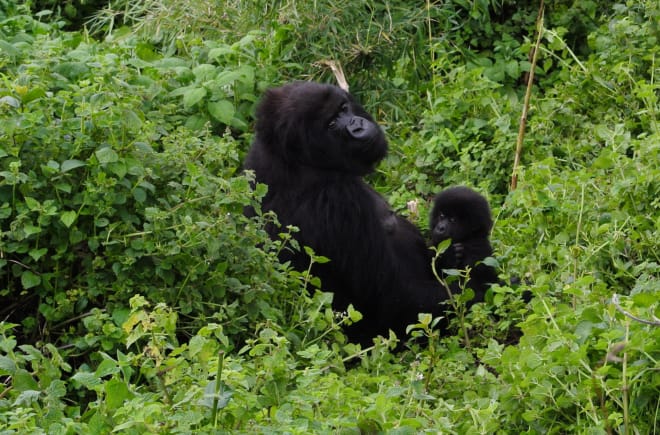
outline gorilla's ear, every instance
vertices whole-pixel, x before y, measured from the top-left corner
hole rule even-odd
[[[273,144],[278,144],[283,142],[282,131],[284,127],[282,120],[285,118],[281,114],[282,107],[285,105],[287,97],[282,88],[273,88],[266,91],[257,109],[256,134],[261,142],[270,146]]]
[[[299,125],[298,119],[300,116],[296,114],[297,108],[290,92],[295,89],[295,85],[286,85],[281,87],[268,89],[265,93],[257,109],[256,136],[257,140],[274,155],[286,161],[292,162],[300,158],[300,137],[304,132],[304,126]]]

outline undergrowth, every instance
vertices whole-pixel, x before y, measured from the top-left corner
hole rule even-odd
[[[221,9],[208,2],[139,1],[90,2],[37,0],[18,4],[0,1],[0,425],[3,433],[347,432],[536,433],[657,433],[660,410],[660,253],[660,143],[658,66],[660,9],[655,2],[554,2],[548,4],[516,191],[508,188],[538,8],[537,2],[451,1],[413,7],[404,2],[229,2]],[[466,184],[488,196],[496,222],[492,237],[503,283],[492,287],[486,299],[450,322],[450,333],[432,328],[439,321],[421,312],[406,345],[403,337],[378,337],[368,349],[347,343],[340,326],[360,319],[358,312],[334,313],[318,279],[276,261],[281,249],[295,249],[289,227],[273,242],[263,229],[278,218],[258,210],[265,186],[252,187],[240,164],[251,141],[254,106],[265,88],[294,79],[334,80],[327,61],[339,61],[354,93],[385,127],[391,153],[369,180],[418,226],[426,229],[430,196],[448,185]],[[241,211],[255,206],[258,216],[248,219]]]

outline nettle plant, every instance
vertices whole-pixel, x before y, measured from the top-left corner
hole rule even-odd
[[[198,98],[193,104],[187,94],[170,93],[168,89],[201,74],[188,60],[161,58],[149,60],[144,50],[128,42],[111,48],[84,40],[80,34],[60,34],[55,38],[18,34],[3,43],[16,47],[15,56],[9,58],[0,93],[2,128],[0,135],[0,226],[2,237],[0,276],[2,281],[3,317],[22,324],[22,334],[35,338],[42,334],[58,337],[75,332],[76,320],[87,315],[92,307],[104,307],[120,316],[131,295],[138,293],[171,305],[199,320],[205,311],[223,319],[228,330],[244,332],[245,323],[264,315],[281,317],[270,298],[276,286],[286,287],[292,278],[276,264],[274,250],[281,249],[280,242],[271,242],[261,229],[268,216],[250,220],[242,216],[243,207],[257,204],[265,189],[260,185],[254,193],[248,177],[239,172],[241,143],[235,138],[246,126],[231,104],[231,115],[220,115],[213,109],[203,111]],[[244,86],[245,75],[237,74],[220,86],[227,95]],[[242,119],[249,119],[251,107],[238,105]],[[195,131],[181,127],[192,118],[208,122],[195,122]],[[214,107],[214,96],[203,107]],[[233,135],[222,131],[231,124]],[[177,114],[182,103],[184,117]]]

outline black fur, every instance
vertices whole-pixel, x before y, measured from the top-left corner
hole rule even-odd
[[[297,82],[266,91],[257,111],[256,137],[246,159],[245,168],[254,170],[257,182],[264,183],[270,188],[262,203],[263,210],[274,210],[283,225],[296,225],[300,230],[296,235],[298,242],[331,259],[330,263],[315,265],[313,273],[321,279],[323,290],[334,292],[333,308],[342,312],[351,303],[365,318],[346,330],[350,340],[367,344],[377,334],[386,335],[389,327],[402,339],[406,325],[415,321],[419,311],[437,311],[438,302],[445,298],[432,278],[428,249],[418,229],[391,210],[385,199],[369,186],[361,177],[371,172],[387,152],[387,143],[383,132],[370,115],[346,92],[335,86],[306,82]],[[295,269],[306,270],[310,260],[304,252],[286,252],[282,259],[291,261]]]
[[[483,196],[468,187],[458,186],[441,191],[435,198],[430,220],[432,242],[435,246],[445,239],[451,239],[451,245],[438,259],[436,263],[436,269],[453,269],[464,270],[467,266],[471,268],[469,280],[464,286],[472,289],[475,293],[475,297],[471,302],[479,302],[483,301],[490,284],[498,282],[497,271],[491,266],[481,263],[484,258],[493,256],[493,251],[489,239],[489,235],[493,225],[489,204]],[[451,289],[456,290],[460,288],[461,284],[457,283]]]

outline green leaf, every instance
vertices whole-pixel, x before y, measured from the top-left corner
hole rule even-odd
[[[65,396],[67,391],[65,382],[59,379],[54,379],[51,383],[46,390],[46,394],[51,398],[61,398]]]
[[[105,165],[111,163],[117,162],[119,160],[119,156],[112,148],[107,147],[99,149],[95,153],[95,154],[100,164]]]
[[[198,83],[204,82],[210,80],[215,76],[216,72],[216,68],[214,65],[206,64],[201,64],[191,70],[195,76]]]
[[[65,173],[76,168],[81,167],[86,165],[86,163],[82,161],[73,159],[74,160],[66,160],[61,164],[60,169],[62,173]]]
[[[21,392],[35,390],[39,390],[39,385],[34,379],[27,371],[23,369],[18,369],[14,375],[12,381],[12,385],[15,390]]]
[[[3,40],[0,40],[0,50],[5,53],[9,56],[14,57],[20,55],[22,52],[22,50],[7,42]]]
[[[35,199],[30,197],[24,197],[24,200],[30,211],[34,211],[39,210],[40,206],[39,202]]]
[[[77,213],[74,211],[65,211],[60,215],[60,219],[63,224],[68,228],[70,228],[72,224],[73,224],[77,217]]]
[[[131,110],[124,110],[122,114],[122,124],[130,130],[135,131],[139,131],[142,126],[142,121],[138,114]]]
[[[21,282],[24,289],[28,289],[36,286],[40,284],[41,280],[40,276],[39,276],[35,274],[31,271],[26,271],[22,273],[21,278]]]
[[[23,226],[23,231],[27,237],[35,234],[41,233],[41,228],[28,223]]]
[[[99,365],[95,371],[95,375],[101,378],[105,376],[113,374],[118,373],[120,369],[117,363],[110,359],[104,359]]]
[[[103,381],[99,378],[93,373],[87,372],[79,372],[70,378],[80,383],[87,388],[90,389],[98,385]]]
[[[210,59],[214,59],[214,60],[219,57],[228,54],[232,54],[232,50],[229,46],[225,45],[224,45],[219,46],[219,47],[211,49],[208,54],[208,58]]]
[[[123,405],[124,401],[132,399],[132,395],[125,383],[115,379],[112,379],[106,383],[104,387],[105,391],[106,404],[109,409],[112,410],[116,409]]]
[[[37,99],[42,97],[46,95],[44,89],[37,87],[29,90],[26,94],[22,96],[22,101],[25,105],[26,104]]]
[[[231,84],[237,80],[240,79],[241,75],[239,71],[231,70],[226,70],[218,74],[214,82],[215,86],[222,87]]]
[[[11,96],[5,96],[1,98],[0,99],[0,106],[3,105],[9,105],[10,107],[19,108],[21,104],[19,100]]]
[[[352,304],[350,304],[347,309],[347,312],[349,317],[352,322],[357,322],[362,319],[362,315],[359,311],[355,310]]]
[[[145,190],[144,190],[140,188],[135,188],[132,193],[135,200],[140,203],[144,203],[146,200],[147,196]]]
[[[210,408],[212,408],[217,398],[217,410],[222,409],[226,407],[229,403],[233,395],[233,393],[225,384],[221,382],[221,387],[216,395],[216,382],[215,380],[208,383],[204,390],[204,394],[198,403],[203,406]]]
[[[225,124],[229,124],[234,116],[235,109],[232,103],[227,100],[220,100],[222,101],[210,102],[208,104],[208,108],[209,112],[214,119]]]
[[[451,239],[445,239],[438,244],[436,248],[436,251],[440,254],[444,253],[449,247],[451,244]]]
[[[497,260],[493,257],[487,257],[482,260],[482,263],[488,266],[496,268],[499,267],[499,264]]]
[[[186,109],[190,108],[197,103],[203,98],[205,97],[207,93],[206,89],[202,87],[198,87],[193,89],[187,93],[183,97],[183,104]]]
[[[40,249],[34,249],[28,252],[30,256],[34,261],[38,261],[41,257],[47,253],[48,249],[46,248],[42,248]]]
[[[123,160],[121,160],[116,162],[110,163],[107,168],[119,178],[124,178],[127,172],[127,167]]]
[[[428,313],[418,313],[418,319],[419,323],[426,326],[430,325],[430,324],[432,320],[432,315]]]
[[[72,186],[68,183],[61,182],[59,183],[54,184],[54,187],[58,190],[68,193],[71,193],[72,189]]]
[[[109,219],[108,219],[104,217],[101,217],[95,220],[95,225],[98,227],[105,227],[109,225],[110,223]]]
[[[8,357],[6,356],[0,355],[0,373],[3,375],[10,375],[14,373],[16,371],[17,367],[14,361]]]

